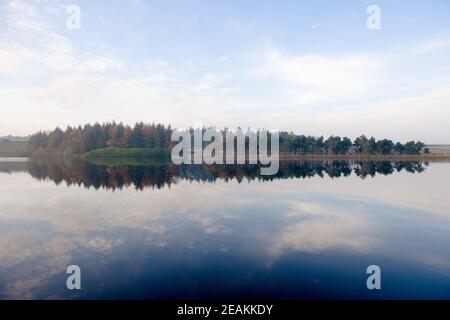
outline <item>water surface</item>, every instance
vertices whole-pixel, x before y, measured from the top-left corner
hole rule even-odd
[[[277,177],[261,177],[256,166],[176,166],[163,163],[148,163],[144,166],[116,164],[96,165],[77,160],[0,161],[0,299],[175,299],[218,298],[333,299],[426,298],[450,299],[450,163],[387,162],[282,162]],[[82,273],[82,291],[69,291],[66,287],[66,267],[73,264],[80,266]],[[366,286],[366,267],[373,264],[380,265],[382,273],[382,290],[368,290]]]

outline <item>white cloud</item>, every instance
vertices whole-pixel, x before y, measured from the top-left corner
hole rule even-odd
[[[0,43],[0,75],[9,75],[26,74],[30,74],[36,66],[36,58],[34,53],[30,50],[24,47],[20,47],[13,43],[9,42]]]
[[[354,54],[329,56],[317,54],[296,55],[286,55],[273,48],[268,51],[264,62],[265,66],[258,69],[258,74],[270,78],[277,80],[282,84],[282,90],[289,96],[291,103],[304,105],[322,102],[328,102],[338,100],[352,100],[370,91],[373,86],[377,85],[380,78],[378,70],[382,65],[382,61],[377,57],[364,54]]]
[[[199,93],[212,90],[213,89],[215,89],[226,81],[230,79],[232,74],[228,73],[223,73],[219,74],[211,73],[207,73],[205,74],[204,74],[200,82],[195,85],[196,86],[191,87],[190,91],[194,93]]]
[[[50,84],[35,88],[28,88],[24,94],[24,89],[6,89],[0,90],[0,99],[3,105],[14,105],[14,108],[6,108],[2,111],[1,130],[7,132],[19,132],[21,127],[24,134],[41,129],[49,129],[57,125],[61,126],[81,124],[88,122],[116,120],[131,124],[138,121],[158,121],[180,127],[191,125],[196,121],[202,121],[206,124],[214,124],[217,119],[225,118],[228,106],[237,104],[233,101],[206,94],[189,92],[185,87],[168,89],[166,84],[155,84],[155,79],[146,77],[116,80],[108,78],[83,75],[66,75],[54,79]]]
[[[94,71],[98,71],[117,70],[122,69],[125,65],[121,62],[117,61],[112,58],[103,56],[93,56],[95,57],[88,58],[81,62],[80,65],[80,69],[90,71],[90,70]]]
[[[354,138],[363,133],[380,138],[386,137],[403,141],[412,140],[420,140],[430,143],[448,143],[450,136],[448,125],[450,121],[450,79],[448,75],[448,65],[426,61],[409,47],[400,48],[367,54],[360,53],[336,54],[306,54],[296,55],[284,53],[270,46],[254,66],[256,77],[261,97],[269,102],[263,100],[257,116],[258,122],[249,125],[285,129],[306,134],[323,135],[346,135]]]
[[[256,123],[249,124],[276,128],[281,128],[307,134],[328,136],[333,135],[347,136],[354,138],[362,134],[379,138],[388,138],[403,141],[418,140],[433,144],[446,144],[450,139],[450,131],[448,125],[450,121],[450,90],[443,89],[424,94],[413,95],[405,98],[389,99],[385,101],[363,101],[350,106],[315,112],[308,109],[304,111],[300,108],[292,108],[287,111],[276,109],[269,111],[265,110],[258,115],[259,122],[255,119]]]
[[[413,48],[414,53],[424,54],[428,54],[436,52],[450,47],[450,37],[447,37],[440,35],[424,41]]]
[[[0,74],[10,75],[15,77],[23,75],[28,76],[32,73],[36,75],[52,72],[98,72],[121,69],[124,64],[110,56],[100,55],[95,55],[88,53],[76,53],[70,40],[60,34],[55,32],[44,22],[43,13],[39,11],[37,6],[34,6],[23,0],[14,0],[9,2],[6,8],[6,20],[10,30],[10,40],[0,43],[0,57],[5,59],[0,62]]]
[[[51,13],[49,14],[56,15],[65,14],[67,11],[68,4],[57,2],[59,3],[55,3],[51,2],[52,3],[48,3],[45,7],[46,12]]]
[[[278,255],[282,253],[287,249],[293,249],[297,251],[314,253],[337,248],[361,253],[370,251],[380,243],[376,238],[368,235],[370,228],[369,223],[362,218],[355,215],[344,214],[341,216],[332,216],[309,220],[287,227],[274,241],[270,249],[274,255]]]

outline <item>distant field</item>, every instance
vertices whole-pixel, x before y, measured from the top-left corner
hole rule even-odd
[[[437,153],[446,154],[450,154],[450,145],[429,145],[425,146],[428,147],[430,149],[431,153]]]
[[[28,142],[24,141],[1,141],[0,144],[0,157],[25,157],[29,155],[28,150]]]

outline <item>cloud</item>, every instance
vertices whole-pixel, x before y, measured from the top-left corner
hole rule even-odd
[[[171,87],[170,83],[155,83],[156,79],[146,76],[141,78],[119,79],[113,79],[108,77],[70,74],[57,77],[39,87],[27,88],[26,92],[19,88],[0,89],[0,99],[5,106],[15,105],[15,108],[4,108],[3,113],[4,119],[8,119],[2,126],[2,130],[18,132],[17,124],[26,129],[34,131],[44,128],[52,128],[57,120],[56,125],[61,126],[81,124],[88,122],[117,120],[130,124],[144,119],[151,121],[156,120],[160,122],[181,127],[201,121],[205,124],[213,124],[219,119],[226,118],[228,106],[237,104],[231,100],[218,97],[214,94],[191,92],[188,85],[184,83]],[[28,114],[24,120],[23,113]]]
[[[280,232],[272,242],[269,250],[273,255],[277,256],[281,254],[286,250],[293,250],[312,253],[333,249],[348,250],[363,253],[371,250],[380,245],[380,240],[371,234],[373,231],[367,218],[362,212],[354,212],[342,211],[336,207],[330,207],[326,205],[313,202],[300,201],[292,203],[290,213],[287,215],[292,218],[301,217],[302,222],[289,224]]]
[[[263,126],[316,135],[346,135],[354,138],[363,133],[380,138],[388,137],[404,141],[409,140],[422,140],[428,143],[447,143],[450,139],[450,132],[446,125],[450,120],[450,106],[448,65],[438,62],[426,61],[408,46],[400,47],[383,52],[322,54],[316,53],[295,54],[287,53],[270,45],[255,61],[253,71],[255,82],[259,87],[261,106],[255,118],[259,119],[259,124],[252,123],[251,126]]]
[[[102,56],[94,56],[83,60],[80,63],[80,70],[93,71],[98,71],[119,70],[123,68],[124,67],[124,63],[117,61],[114,59],[110,57]]]
[[[86,52],[76,53],[70,40],[58,33],[51,30],[45,19],[45,13],[29,3],[23,0],[13,0],[8,3],[5,16],[9,29],[9,39],[0,43],[0,57],[3,62],[0,62],[0,74],[13,76],[15,77],[45,74],[51,72],[55,73],[68,72],[101,72],[120,69],[125,65],[111,56],[103,55],[97,55]]]
[[[337,100],[353,100],[368,92],[376,85],[379,80],[379,75],[378,70],[382,65],[382,61],[377,57],[364,54],[353,54],[329,56],[318,54],[292,55],[283,54],[279,50],[273,48],[269,49],[263,62],[265,64],[262,68],[258,68],[257,74],[278,81],[281,85],[281,89],[289,98],[293,104],[305,105],[309,104],[325,102],[331,102]]]
[[[427,40],[423,41],[413,48],[413,52],[420,54],[428,54],[440,51],[446,49],[450,47],[450,37],[446,37],[442,35],[439,35]]]
[[[315,253],[336,248],[364,253],[373,249],[378,243],[377,239],[371,237],[366,234],[368,230],[368,223],[364,222],[363,218],[358,218],[346,216],[344,217],[334,217],[323,219],[306,221],[287,227],[285,231],[276,239],[270,249],[273,254],[278,255],[289,249],[304,252]]]
[[[261,121],[261,125],[277,127],[287,130],[294,130],[304,133],[318,135],[346,135],[354,138],[362,134],[379,138],[388,138],[401,141],[419,140],[434,144],[446,144],[450,139],[450,133],[448,126],[450,119],[450,89],[439,89],[431,92],[382,101],[369,99],[361,102],[329,110],[313,112],[309,110],[304,111],[296,109],[291,109],[285,112],[279,111],[271,113],[265,112],[259,115],[261,120],[266,116],[267,120]]]
[[[222,84],[233,76],[229,73],[223,73],[219,74],[211,73],[205,73],[202,78],[201,81],[194,86],[190,88],[190,91],[194,93],[199,93],[212,90],[212,89],[216,89]]]
[[[8,42],[4,42],[0,44],[0,75],[13,75],[22,74],[27,75],[34,72],[33,71],[36,67],[36,58],[34,53],[30,50],[24,47],[17,46],[15,43]]]

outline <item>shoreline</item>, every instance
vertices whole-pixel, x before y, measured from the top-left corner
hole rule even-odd
[[[377,161],[437,161],[450,162],[450,154],[431,154],[409,155],[362,155],[358,154],[338,155],[302,154],[303,155],[281,154],[279,156],[279,160],[283,161],[306,160],[344,160]]]
[[[280,154],[279,157],[270,157],[270,159],[277,159],[280,161],[395,161],[409,161],[432,162],[450,162],[450,154],[440,154],[418,155],[322,155],[306,154],[300,155],[284,154]],[[0,156],[0,162],[8,162],[27,161],[30,159],[39,159],[58,158],[62,159],[69,158],[75,159],[73,158],[88,160],[84,155],[80,155],[68,157],[53,155],[38,155],[40,156],[18,157],[8,157]],[[132,160],[136,161],[143,160],[161,160],[161,157],[126,157],[91,157],[89,162],[95,162],[95,160],[103,161],[114,160],[114,161],[121,160]],[[244,160],[247,162],[249,158],[247,155]],[[257,157],[251,157],[251,159],[255,159]]]

